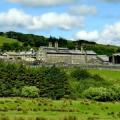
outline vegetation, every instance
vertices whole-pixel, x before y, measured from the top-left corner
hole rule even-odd
[[[78,68],[59,68],[54,66],[50,67],[44,67],[38,68],[30,67],[2,61],[0,61],[0,97],[1,95],[0,102],[0,120],[96,120],[100,119],[119,120],[120,118],[120,104],[119,99],[120,101],[120,71],[102,70],[90,69],[92,70],[85,70]]]
[[[39,97],[39,89],[35,86],[25,86],[22,88],[21,95],[21,96],[25,97],[29,97],[34,98]]]
[[[77,68],[71,73],[71,76],[75,78],[75,79],[79,81],[79,80],[84,79],[86,79],[92,76],[89,74],[91,73],[87,72],[87,70],[84,70]]]
[[[22,43],[15,39],[8,38],[1,36],[0,37],[0,46],[1,46],[5,43],[9,43],[9,44],[18,42],[16,43]]]
[[[15,51],[22,50],[22,43],[15,39],[9,38],[4,37],[0,36],[0,47],[2,51],[7,50],[7,51],[12,50],[17,50]]]
[[[22,92],[22,96],[28,97],[27,96],[33,97],[31,96],[35,97],[37,93],[35,92],[38,92],[36,88],[40,89],[39,90],[39,95],[42,97],[46,97],[54,99],[59,99],[70,94],[68,79],[64,71],[62,71],[54,66],[50,68],[45,67],[39,68],[29,68],[22,65],[7,63],[0,61],[0,96],[3,97],[17,96],[21,96],[21,92]],[[30,87],[31,86],[36,86],[34,87]],[[29,87],[25,87],[25,86],[29,86]]]
[[[112,82],[108,81],[105,79],[101,77],[97,74],[91,74],[91,71],[85,70],[78,68],[72,68],[71,72],[69,73],[71,76],[71,83],[70,81],[72,90],[71,97],[71,98],[75,98],[74,99],[78,97],[82,98],[83,96],[84,91],[90,88],[91,87],[95,88],[94,87],[100,88],[98,87],[106,87],[104,88],[110,87],[112,86]]]
[[[103,102],[107,101],[120,100],[119,97],[120,93],[119,95],[120,87],[120,86],[116,87],[118,86],[114,86],[114,87],[111,88],[113,89],[109,88],[102,88],[104,87],[96,88],[90,87],[89,89],[85,90],[83,94],[85,97],[86,98],[95,100],[99,101],[103,101]],[[116,89],[118,90],[113,90]]]
[[[120,94],[120,83],[113,80],[108,80],[108,78],[101,77],[98,73],[92,74],[95,72],[90,72],[94,70],[85,70],[78,68],[72,68],[71,71],[68,67],[67,69],[55,67],[56,66],[48,67],[34,68],[16,64],[8,63],[1,61],[0,62],[0,96],[3,97],[23,96],[26,97],[39,97],[37,96],[44,97],[54,99],[69,98],[71,99],[86,98],[101,101],[111,101],[120,100],[119,98]],[[120,77],[118,75],[117,81],[119,81]],[[114,74],[114,71],[110,74]],[[115,72],[116,75],[118,73],[116,72]],[[100,72],[97,70],[96,70],[96,71]]]
[[[75,100],[69,100],[63,99],[58,101],[49,99],[41,98],[32,99],[22,98],[0,98],[0,120],[103,120],[101,119],[107,120],[105,119],[114,120],[119,120],[120,118],[120,103],[116,102],[105,102],[107,103],[102,102],[98,102],[86,100],[79,100],[73,101]]]
[[[72,41],[62,38],[57,38],[50,36],[49,38],[42,36],[35,35],[31,34],[25,34],[11,31],[9,32],[5,32],[7,33],[0,32],[0,36],[2,36],[1,38],[5,37],[4,38],[5,40],[3,41],[12,41],[9,39],[8,38],[14,39],[20,42],[21,44],[22,42],[22,46],[16,45],[15,49],[13,46],[14,45],[7,44],[7,46],[2,44],[3,45],[2,49],[3,51],[6,50],[18,50],[18,49],[22,50],[27,49],[27,50],[31,47],[36,48],[34,49],[38,49],[41,46],[48,46],[48,42],[50,41],[54,43],[56,41],[60,42],[59,43],[59,46],[62,47],[66,47],[70,49],[75,49],[77,45],[78,49],[81,49],[81,44],[84,48],[84,49],[88,50],[92,50],[96,52],[98,54],[103,55],[101,54],[110,55],[108,56],[112,55],[112,54],[120,51],[120,47],[110,45],[106,45],[98,44],[94,42],[90,42],[86,40],[82,40]],[[7,47],[4,47],[5,46]]]

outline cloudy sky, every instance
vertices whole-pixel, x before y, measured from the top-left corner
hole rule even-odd
[[[109,44],[120,45],[120,0],[0,0],[0,31],[16,31],[26,33],[31,33],[41,35],[49,36],[51,35],[57,37],[61,37],[73,40],[82,39],[98,42],[98,43]]]

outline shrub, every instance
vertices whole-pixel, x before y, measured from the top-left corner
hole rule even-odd
[[[39,89],[37,87],[33,86],[24,86],[22,89],[21,96],[25,97],[29,97],[34,98],[39,96]]]
[[[89,78],[91,77],[90,73],[87,72],[87,70],[79,69],[81,68],[76,68],[71,74],[71,76],[75,78],[77,80]]]
[[[90,87],[90,88],[86,90],[83,92],[83,96],[89,99],[91,99],[105,102],[106,101],[110,101],[114,99],[114,97],[115,93],[110,89],[104,88],[102,87],[98,88],[94,88]]]
[[[71,92],[72,90],[70,98],[71,97],[73,99],[77,99],[78,97],[81,98],[82,97],[82,93],[89,88],[91,87],[95,88],[94,87],[100,88],[98,87],[111,87],[111,83],[109,81],[102,79],[101,80],[92,78],[88,78],[83,80],[73,82],[72,80],[71,85],[71,90],[72,88]]]
[[[120,100],[120,85],[113,85],[111,88],[111,90],[115,93],[114,96],[114,100]]]

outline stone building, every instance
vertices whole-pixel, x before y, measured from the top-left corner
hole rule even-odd
[[[50,63],[54,64],[56,63],[71,64],[84,64],[89,63],[96,64],[100,62],[99,58],[98,60],[97,57],[97,56],[95,52],[93,51],[84,51],[83,49],[79,50],[78,49],[72,50],[67,49],[69,48],[61,48],[57,46],[59,46],[57,41],[56,43],[55,41],[55,45],[53,48],[51,41],[49,44],[49,47],[40,47],[38,53],[37,51],[36,59],[41,62],[46,63]]]
[[[49,41],[49,46],[47,47],[40,47],[38,51],[34,51],[33,49],[28,50],[30,51],[14,52],[5,52],[4,54],[0,55],[0,59],[5,59],[16,60],[28,62],[35,63],[39,63],[37,64],[41,63],[56,64],[71,64],[75,65],[80,64],[102,64],[107,62],[104,56],[102,56],[101,57],[97,55],[94,51],[87,51],[83,50],[83,48],[80,49],[82,50],[78,50],[76,46],[76,49],[72,50],[71,50],[67,48],[63,48],[59,47],[58,42],[55,42],[54,46],[51,41],[50,43]],[[103,58],[104,57],[104,60]]]
[[[120,53],[116,53],[111,56],[109,58],[110,63],[115,64],[120,64]]]
[[[15,51],[10,52],[12,51],[5,52],[0,55],[0,59],[11,60],[19,60],[28,62],[32,62],[36,61],[36,52],[32,49],[28,50],[30,51],[15,52]]]

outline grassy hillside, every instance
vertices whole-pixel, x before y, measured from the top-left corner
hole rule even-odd
[[[120,86],[120,71],[117,71],[113,70],[115,71],[109,70],[102,70],[93,69],[89,70],[90,73],[94,75],[96,74],[100,76],[104,79],[109,82],[112,82],[112,84],[119,84]]]
[[[59,37],[61,38],[56,38],[52,36],[48,37],[50,38],[44,36],[31,34],[27,34],[21,33],[10,31],[11,32],[1,33],[0,31],[0,35],[3,36],[5,36],[9,38],[16,39],[19,41],[24,43],[25,45],[25,47],[30,46],[30,47],[39,48],[41,46],[48,46],[48,43],[49,41],[55,43],[53,42],[58,41],[59,45],[59,47],[66,47],[70,49],[75,49],[77,44],[78,49],[81,49],[81,45],[82,45],[84,49],[91,50],[95,51],[97,54],[102,55],[102,54],[109,55],[109,56],[113,54],[113,53],[120,52],[120,47],[118,46],[108,45],[104,45],[93,42],[92,42],[85,40],[76,40],[72,41],[68,39],[63,38]]]
[[[100,69],[102,70],[98,69],[88,69],[90,70],[86,70],[92,75],[97,75],[104,79],[104,80],[108,82],[112,82],[112,84],[120,84],[120,71],[118,70],[114,70]],[[71,79],[72,82],[73,79],[70,74],[72,73],[72,70],[73,72],[76,68],[77,67],[73,68],[66,68],[64,69],[66,73],[67,73],[70,78],[68,79]]]
[[[22,43],[18,41],[19,40],[8,38],[0,36],[0,46],[1,46],[5,43],[12,43],[17,42]]]

